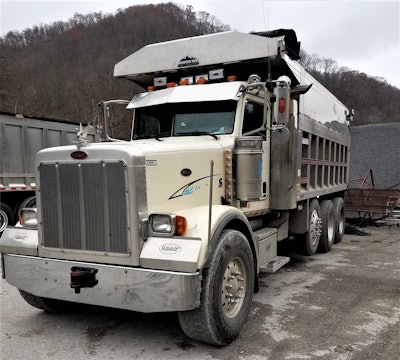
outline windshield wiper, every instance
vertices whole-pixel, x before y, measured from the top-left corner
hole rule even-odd
[[[161,137],[152,135],[148,136],[138,136],[134,135],[133,138],[133,140],[137,140],[152,139],[156,139],[158,141],[163,141],[163,139]]]
[[[184,136],[188,135],[191,136],[195,136],[208,135],[214,138],[214,139],[218,139],[218,136],[216,134],[203,131],[192,131],[188,132],[183,132],[177,133],[174,135],[179,136]]]

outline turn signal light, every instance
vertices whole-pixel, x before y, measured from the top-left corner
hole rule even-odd
[[[176,215],[175,222],[175,233],[178,235],[182,235],[186,232],[187,226],[187,222],[186,218],[182,216]]]

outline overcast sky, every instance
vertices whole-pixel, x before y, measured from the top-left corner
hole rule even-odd
[[[336,60],[340,65],[363,72],[371,76],[384,77],[391,84],[400,88],[400,0],[387,1],[355,0],[278,0],[273,1],[259,0],[196,0],[188,1],[171,1],[181,5],[192,5],[195,11],[206,11],[234,29],[243,32],[269,30],[280,28],[291,28],[295,30],[303,48],[309,53]],[[124,8],[138,4],[169,2],[160,0],[149,1],[143,0],[113,0],[109,1],[83,0],[0,0],[0,37],[13,30],[21,31],[34,25],[47,24],[60,20],[67,20],[77,13],[86,14],[92,12],[114,13],[118,8]]]

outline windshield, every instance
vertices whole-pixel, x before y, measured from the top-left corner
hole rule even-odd
[[[206,135],[231,134],[233,130],[236,105],[236,101],[230,100],[229,101],[207,102],[182,103],[164,104],[147,107],[137,108],[135,111],[135,117],[133,133],[133,139],[155,138],[175,136],[198,135]]]

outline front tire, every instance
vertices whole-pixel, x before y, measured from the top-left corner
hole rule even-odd
[[[203,276],[200,307],[196,309],[179,313],[179,319],[182,329],[187,336],[198,341],[214,345],[225,345],[236,339],[246,322],[251,306],[255,275],[253,254],[247,239],[243,234],[236,230],[226,229],[222,233],[214,253],[208,267],[204,269]]]
[[[32,306],[50,313],[66,313],[70,312],[72,307],[72,303],[65,301],[59,300],[40,297],[34,295],[23,290],[18,289],[21,295],[26,302]]]

